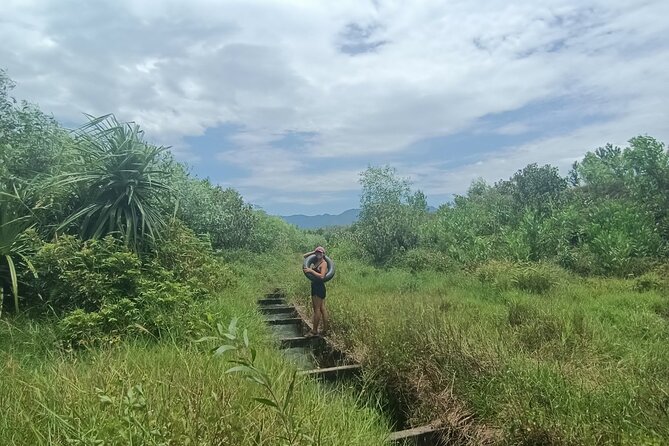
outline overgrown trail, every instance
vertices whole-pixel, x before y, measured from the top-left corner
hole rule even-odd
[[[265,315],[265,322],[269,325],[285,354],[290,357],[300,370],[297,374],[311,377],[335,388],[346,389],[357,388],[362,390],[362,384],[359,379],[362,372],[362,365],[343,353],[324,337],[304,335],[312,330],[311,325],[296,306],[287,304],[284,293],[276,290],[258,301],[260,311]],[[435,446],[447,444],[442,440],[440,424],[436,423],[420,426],[403,426],[401,420],[393,419],[392,413],[384,413],[398,430],[388,436],[387,443],[394,444]],[[378,405],[377,410],[383,410]]]

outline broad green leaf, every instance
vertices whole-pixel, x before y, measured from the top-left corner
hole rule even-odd
[[[226,374],[233,373],[238,373],[243,372],[241,373],[253,374],[257,372],[249,366],[242,365],[239,365],[231,368],[225,371]]]
[[[12,290],[14,298],[15,311],[17,312],[19,311],[18,294],[18,279],[16,269],[13,260],[10,255],[6,255],[5,257],[9,268],[11,280]]]
[[[274,408],[279,409],[279,406],[274,402],[268,399],[264,398],[255,397],[252,399],[264,405],[269,406]]]
[[[236,347],[232,345],[222,345],[215,350],[214,354],[216,355],[220,355],[226,352],[226,351],[235,350],[236,350]]]

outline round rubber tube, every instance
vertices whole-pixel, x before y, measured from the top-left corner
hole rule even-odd
[[[327,267],[327,271],[325,276],[322,282],[327,282],[333,278],[335,274],[335,264],[328,256],[324,256],[324,260],[326,261]],[[312,254],[304,259],[303,268],[309,268],[310,264],[315,262],[316,258],[316,254]],[[312,274],[304,272],[305,276],[312,281],[317,280]]]

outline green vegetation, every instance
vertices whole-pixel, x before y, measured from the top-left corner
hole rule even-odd
[[[508,444],[664,444],[669,436],[668,410],[669,398],[669,353],[665,347],[669,333],[669,297],[658,289],[640,292],[638,285],[659,282],[577,278],[554,266],[523,267],[495,262],[483,265],[476,273],[411,272],[406,270],[373,268],[360,262],[339,262],[339,279],[330,286],[330,312],[334,315],[333,330],[340,345],[364,363],[366,375],[376,387],[387,388],[388,405],[408,408],[405,416],[418,425],[438,419],[453,429],[452,437],[478,444],[486,442]]]
[[[268,277],[268,266],[279,272],[290,268],[290,252],[306,250],[321,239],[305,235],[276,218],[254,210],[236,193],[190,176],[164,149],[146,142],[137,124],[117,122],[113,116],[91,118],[89,124],[70,134],[35,107],[11,99],[11,82],[0,72],[0,285],[2,291],[0,329],[0,405],[3,411],[0,429],[3,445],[195,444],[300,444],[339,445],[343,437],[352,445],[382,444],[389,428],[377,410],[353,392],[328,390],[294,374],[295,366],[277,351],[256,309],[256,299],[276,285]],[[253,350],[252,369],[264,385],[230,372],[243,349],[212,356],[221,327],[237,317],[245,348]],[[281,402],[280,411],[267,402]]]
[[[393,420],[421,424],[438,419],[448,427],[448,437],[462,444],[666,444],[669,440],[669,281],[669,156],[663,144],[648,136],[634,137],[624,149],[608,145],[589,153],[563,178],[555,167],[530,164],[508,179],[491,185],[476,180],[466,194],[430,213],[424,195],[389,167],[371,167],[361,174],[361,219],[351,227],[306,233],[252,208],[237,192],[194,177],[163,148],[150,144],[136,124],[117,122],[112,115],[94,118],[82,128],[70,133],[36,107],[11,98],[12,82],[0,71],[0,408],[0,436],[5,444],[217,444],[382,445]],[[256,308],[256,299],[274,288],[284,288],[298,304],[306,304],[307,285],[297,255],[323,243],[338,265],[337,278],[328,284],[334,341],[364,364],[364,390],[331,389],[295,375],[295,366],[277,351]],[[377,411],[377,397],[390,415]]]
[[[75,141],[77,160],[84,168],[65,174],[63,180],[56,182],[57,186],[75,185],[80,207],[60,225],[59,230],[75,222],[80,225],[80,233],[83,238],[98,238],[112,232],[119,232],[125,242],[137,250],[139,241],[159,236],[165,225],[165,220],[159,209],[162,196],[169,197],[171,190],[165,181],[168,173],[158,167],[159,157],[167,148],[151,146],[142,140],[142,133],[136,124],[119,124],[112,115],[93,119],[78,131]]]
[[[11,290],[14,301],[14,310],[19,312],[19,303],[17,262],[22,262],[26,268],[35,274],[33,264],[27,257],[27,248],[24,237],[31,224],[31,216],[28,209],[24,209],[20,198],[15,190],[15,195],[0,191],[0,286],[0,302],[4,302],[5,284],[11,284]],[[0,316],[3,311],[0,305]]]

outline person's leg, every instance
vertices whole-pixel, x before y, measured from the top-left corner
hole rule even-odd
[[[324,333],[328,332],[329,326],[329,316],[326,307],[325,303],[325,299],[321,299],[321,301],[320,312],[323,324],[322,323]]]
[[[312,322],[312,330],[310,334],[314,335],[317,334],[318,328],[321,318],[321,305],[322,299],[316,296],[312,296],[312,307],[313,311]]]

